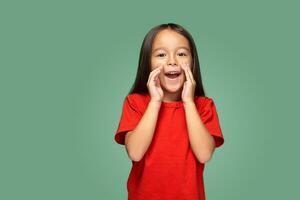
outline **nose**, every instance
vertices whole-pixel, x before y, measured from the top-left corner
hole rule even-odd
[[[177,63],[173,56],[171,55],[168,60],[168,65],[175,65],[176,67]]]

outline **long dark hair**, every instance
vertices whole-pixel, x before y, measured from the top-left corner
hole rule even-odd
[[[149,93],[147,86],[148,77],[151,71],[151,55],[153,42],[156,36],[160,31],[168,28],[175,31],[180,34],[184,36],[188,40],[191,49],[192,57],[192,63],[193,63],[191,71],[192,71],[195,82],[196,80],[195,96],[205,96],[205,94],[202,82],[200,70],[200,64],[198,58],[197,50],[193,39],[190,33],[181,26],[177,24],[171,23],[166,23],[168,24],[163,24],[153,27],[146,35],[143,41],[140,51],[138,69],[137,68],[136,78],[134,83],[130,90],[129,94],[136,93]]]

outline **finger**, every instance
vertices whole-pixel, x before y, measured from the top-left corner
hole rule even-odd
[[[148,78],[148,83],[152,78],[152,77],[155,73],[161,69],[161,65],[158,66],[158,67],[151,71]]]
[[[160,81],[159,77],[160,73],[162,70],[159,70],[159,72],[155,74],[153,78],[153,83],[154,81],[155,86],[160,86]]]
[[[156,80],[156,77],[160,74],[162,67],[162,66],[159,67],[153,70],[150,74],[148,82],[152,82]]]
[[[157,82],[156,83],[158,87],[161,87],[160,83],[160,79],[158,78],[157,77]]]
[[[158,72],[153,75],[153,81],[157,81],[158,77],[161,72],[161,70],[158,71]]]
[[[182,62],[182,67],[184,70],[184,71],[186,78],[187,81],[192,81],[190,79],[190,75],[188,74],[187,67],[184,62],[183,64]]]
[[[193,76],[190,70],[190,68],[187,63],[183,64],[185,65],[185,68],[189,77],[190,81],[193,82]]]
[[[188,73],[189,73],[191,81],[193,82],[194,80],[193,75],[190,68],[188,64],[186,64]]]

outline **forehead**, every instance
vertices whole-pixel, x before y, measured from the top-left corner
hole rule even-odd
[[[166,29],[161,31],[156,35],[156,36],[153,42],[153,46],[152,47],[153,51],[155,51],[159,49],[164,49],[169,50],[181,48],[185,48],[188,50],[190,49],[188,40],[182,35],[176,32],[171,30]]]

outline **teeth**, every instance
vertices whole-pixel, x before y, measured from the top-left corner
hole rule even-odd
[[[179,74],[179,72],[169,72],[166,74]]]

